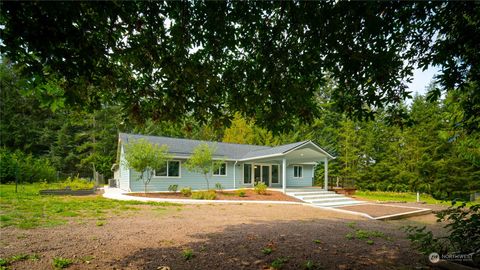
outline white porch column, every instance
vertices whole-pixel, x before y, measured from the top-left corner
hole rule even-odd
[[[324,162],[324,189],[327,190],[328,190],[328,159],[329,158],[325,157]]]
[[[283,193],[286,193],[286,183],[287,171],[287,167],[286,158],[283,158],[282,165],[282,189]]]

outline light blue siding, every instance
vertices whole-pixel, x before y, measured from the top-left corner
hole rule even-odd
[[[299,166],[303,166],[303,174],[301,178],[295,178],[294,175],[294,170],[293,166],[298,164],[292,164],[287,166],[287,187],[312,186],[313,180],[313,165],[301,165]]]
[[[119,170],[120,174],[119,181],[119,188],[123,190],[128,191],[130,190],[129,184],[130,176],[130,171],[125,165],[125,157],[124,148],[122,145],[121,150],[120,159]]]
[[[180,177],[156,177],[154,176],[147,187],[147,191],[168,191],[169,185],[177,184],[179,189],[186,187],[190,187],[194,190],[206,190],[207,186],[204,175],[202,174],[191,172],[184,167],[185,160],[180,160],[181,165],[180,172]],[[221,183],[224,189],[233,189],[233,168],[234,162],[227,162],[227,176],[211,176],[209,179],[209,185],[210,189],[214,189],[216,183]],[[139,174],[138,172],[132,170],[130,176],[130,187],[133,192],[143,191],[144,188],[142,180],[138,180]]]
[[[179,189],[186,187],[190,187],[194,190],[203,190],[207,189],[206,181],[202,174],[191,172],[184,167],[185,160],[180,160],[180,177],[153,177],[151,181],[147,187],[147,191],[153,192],[156,191],[168,191],[169,185],[177,184]],[[234,166],[235,162],[228,161],[227,164],[227,176],[211,176],[209,179],[210,188],[213,189],[216,183],[221,183],[224,189],[243,188],[253,187],[251,183],[247,184],[243,184],[244,174],[244,162],[239,162]],[[143,191],[144,188],[142,180],[138,180],[139,173],[128,169],[125,165],[125,155],[123,146],[122,145],[119,168],[120,173],[119,182],[119,188],[126,191],[139,192]],[[287,187],[311,186],[313,177],[313,165],[303,165],[303,176],[300,178],[293,178],[294,171],[292,163],[287,166]],[[281,163],[273,162],[271,164],[279,164],[279,173],[280,179],[278,184],[271,184],[271,187],[282,188],[282,168]],[[234,168],[235,170],[235,187],[234,184]],[[252,164],[250,161],[246,163]]]

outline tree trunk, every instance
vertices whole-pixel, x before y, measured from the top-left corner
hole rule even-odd
[[[209,176],[205,175],[205,179],[207,184],[207,190],[209,190],[209,184],[208,177]]]

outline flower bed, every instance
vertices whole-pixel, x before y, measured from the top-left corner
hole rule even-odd
[[[243,197],[238,196],[238,191],[216,191],[216,200],[244,200],[273,201],[284,201],[303,202],[280,192],[268,190],[266,194],[263,195],[255,193],[253,189],[244,189],[245,193]],[[179,192],[175,193],[171,192],[157,192],[153,193],[128,193],[128,195],[133,196],[155,198],[180,199],[192,199],[189,197],[184,196]]]

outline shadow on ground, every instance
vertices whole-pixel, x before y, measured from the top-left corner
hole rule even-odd
[[[118,261],[114,261],[113,265],[120,268],[159,269],[163,266],[168,266],[172,269],[266,269],[273,264],[280,262],[281,269],[412,269],[423,265],[425,259],[413,250],[405,237],[404,232],[394,225],[380,221],[358,220],[353,223],[340,220],[313,219],[311,220],[283,221],[268,222],[262,221],[245,224],[226,226],[223,231],[209,234],[201,233],[189,235],[197,240],[183,246],[178,246],[166,239],[162,245],[152,243],[155,247],[141,249]],[[367,239],[347,239],[346,235],[359,229],[365,231],[375,231],[383,233],[383,236],[378,236]],[[188,260],[184,259],[183,252],[186,248],[192,250],[194,256]],[[316,267],[310,268],[305,268],[309,260]],[[271,254],[264,254],[263,250],[268,253],[267,249],[271,249]]]

